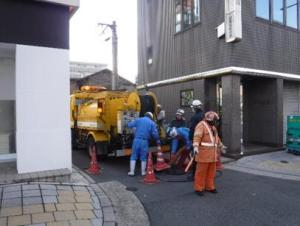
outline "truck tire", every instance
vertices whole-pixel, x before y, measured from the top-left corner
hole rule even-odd
[[[99,156],[101,160],[106,160],[108,156],[107,157],[108,153],[108,142],[96,142],[97,153]]]
[[[72,150],[76,150],[77,151],[78,150],[78,146],[76,138],[76,133],[74,129],[71,129],[71,140]]]

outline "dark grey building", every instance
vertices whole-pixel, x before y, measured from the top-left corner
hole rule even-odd
[[[79,79],[71,78],[71,84],[70,89],[71,87],[71,93],[75,90],[79,90],[81,86],[88,85],[99,86],[103,86],[107,88],[107,89],[111,89],[112,87],[112,71],[108,69],[104,69],[100,71]],[[135,88],[135,84],[131,82],[120,76],[118,76],[117,84],[118,88],[118,90],[131,90]]]
[[[233,155],[238,155],[245,148],[257,145],[280,148],[285,145],[286,121],[287,115],[300,113],[300,6],[297,0],[175,0],[139,0],[138,5],[138,45],[139,73],[138,80],[141,89],[147,85],[148,89],[155,92],[166,111],[168,119],[172,118],[177,108],[181,107],[187,110],[187,119],[190,115],[189,103],[194,98],[200,99],[204,102],[205,110],[217,110],[221,115],[221,132],[223,141],[229,148],[229,152]]]

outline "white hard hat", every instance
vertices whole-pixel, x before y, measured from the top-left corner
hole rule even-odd
[[[153,119],[153,114],[150,112],[146,112],[145,115],[146,116],[152,119]]]
[[[179,115],[183,116],[185,112],[183,109],[178,109],[176,113],[176,115]]]
[[[190,107],[198,108],[196,107],[201,107],[203,105],[201,101],[196,99],[197,100],[193,100],[192,102],[192,106]]]
[[[176,137],[178,133],[177,132],[176,128],[174,127],[173,127],[170,132],[169,134],[172,138]]]

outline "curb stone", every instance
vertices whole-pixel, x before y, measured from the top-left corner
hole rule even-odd
[[[133,192],[127,191],[124,185],[117,181],[110,181],[112,182],[98,183],[98,185],[104,192],[111,201],[115,216],[115,220],[118,226],[129,226],[127,225],[134,226],[150,226],[149,218],[143,206],[140,201]],[[106,210],[109,211],[111,210]]]

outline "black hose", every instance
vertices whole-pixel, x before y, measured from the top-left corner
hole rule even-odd
[[[168,182],[176,182],[174,183],[181,182],[192,182],[192,180],[186,179],[188,178],[180,180],[178,179],[173,179],[175,180],[169,179],[164,179],[161,177],[156,175],[157,179],[161,180],[159,181]],[[219,170],[217,170],[216,173],[216,179],[222,176],[223,175],[223,171]],[[175,174],[175,176],[181,175],[179,176],[185,175],[187,174]]]
[[[140,114],[141,118],[146,112],[150,112],[155,113],[155,107],[156,109],[155,102],[154,98],[150,95],[140,95],[139,98],[140,96],[141,107]]]

